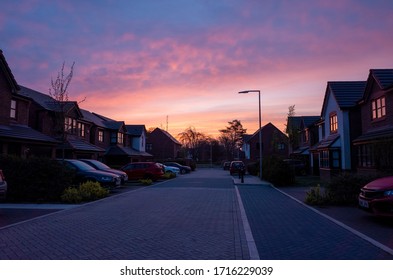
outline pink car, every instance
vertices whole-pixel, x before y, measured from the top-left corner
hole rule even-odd
[[[393,176],[389,176],[391,177],[386,177],[375,180],[367,184],[362,188],[358,198],[359,206],[360,208],[371,212],[375,215],[378,216],[393,217]]]

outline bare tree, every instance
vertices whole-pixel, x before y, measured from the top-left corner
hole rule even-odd
[[[70,71],[68,75],[65,75],[64,72],[65,62],[63,62],[61,69],[58,73],[56,80],[51,79],[51,87],[49,90],[49,94],[51,97],[57,101],[62,102],[67,101],[69,100],[67,91],[70,83],[73,77],[74,67],[75,63],[74,61],[72,65]]]
[[[58,73],[56,79],[51,78],[51,88],[49,88],[49,94],[54,100],[53,104],[54,120],[54,129],[57,137],[61,139],[62,145],[62,157],[64,160],[65,154],[64,146],[67,139],[67,133],[66,122],[65,117],[69,108],[68,104],[69,99],[68,94],[68,88],[73,76],[75,61],[72,65],[69,74],[66,75],[64,72],[65,62],[63,62],[61,69]]]
[[[195,128],[191,127],[190,127],[185,130],[185,131],[178,134],[179,140],[188,151],[188,152],[192,157],[195,161],[198,157],[199,147],[202,141],[208,138],[207,137],[206,135],[200,132],[197,132]]]

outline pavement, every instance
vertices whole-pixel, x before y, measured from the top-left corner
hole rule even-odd
[[[106,260],[131,259],[220,260],[257,259],[302,260],[338,260],[342,259],[355,260],[393,259],[393,249],[380,243],[316,209],[303,204],[300,200],[255,177],[246,175],[243,183],[237,178],[217,169],[202,169],[169,181],[157,183],[152,186],[121,193],[101,200],[76,206],[37,205],[35,211],[47,207],[48,214],[6,226],[0,227],[0,259],[23,260],[46,260],[51,259],[64,260]]]

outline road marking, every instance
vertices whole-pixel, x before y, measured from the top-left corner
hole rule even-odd
[[[252,233],[244,207],[240,194],[238,190],[237,185],[235,185],[235,188],[237,196],[238,204],[239,202],[240,213],[246,238],[247,246],[249,250],[250,259],[253,260],[260,260],[259,254]]]

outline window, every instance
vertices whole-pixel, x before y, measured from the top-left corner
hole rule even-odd
[[[146,149],[147,151],[151,151],[153,148],[153,144],[149,143],[146,144]]]
[[[98,141],[100,142],[104,142],[104,131],[103,130],[99,130],[98,133]]]
[[[375,120],[384,117],[386,114],[386,109],[385,100],[385,96],[378,98],[371,101],[372,109],[372,119]]]
[[[320,167],[323,168],[339,169],[340,167],[340,151],[338,150],[325,150],[320,152]]]
[[[338,125],[337,114],[335,113],[330,115],[330,133],[332,134],[337,132],[338,130]]]
[[[80,137],[84,137],[85,135],[85,124],[81,123],[78,123],[78,132]]]
[[[10,117],[10,118],[15,119],[16,119],[17,104],[16,100],[12,99],[11,102]]]
[[[64,128],[65,132],[72,133],[72,129],[73,131],[72,127],[73,121],[72,123],[72,118],[66,117],[65,118],[65,124]]]
[[[329,168],[329,151],[327,150],[325,150],[320,152],[320,167],[323,168]]]
[[[64,132],[70,134],[76,134],[77,132],[78,125],[76,119],[70,118],[72,117],[65,117],[64,126]]]
[[[124,140],[123,139],[123,133],[119,132],[117,134],[117,143],[119,144],[123,144]]]
[[[358,166],[361,167],[366,167],[370,168],[371,167],[375,167],[375,164],[373,146],[371,145],[360,145],[358,148]]]
[[[278,143],[277,145],[277,149],[280,150],[285,150],[285,144],[283,143]]]

